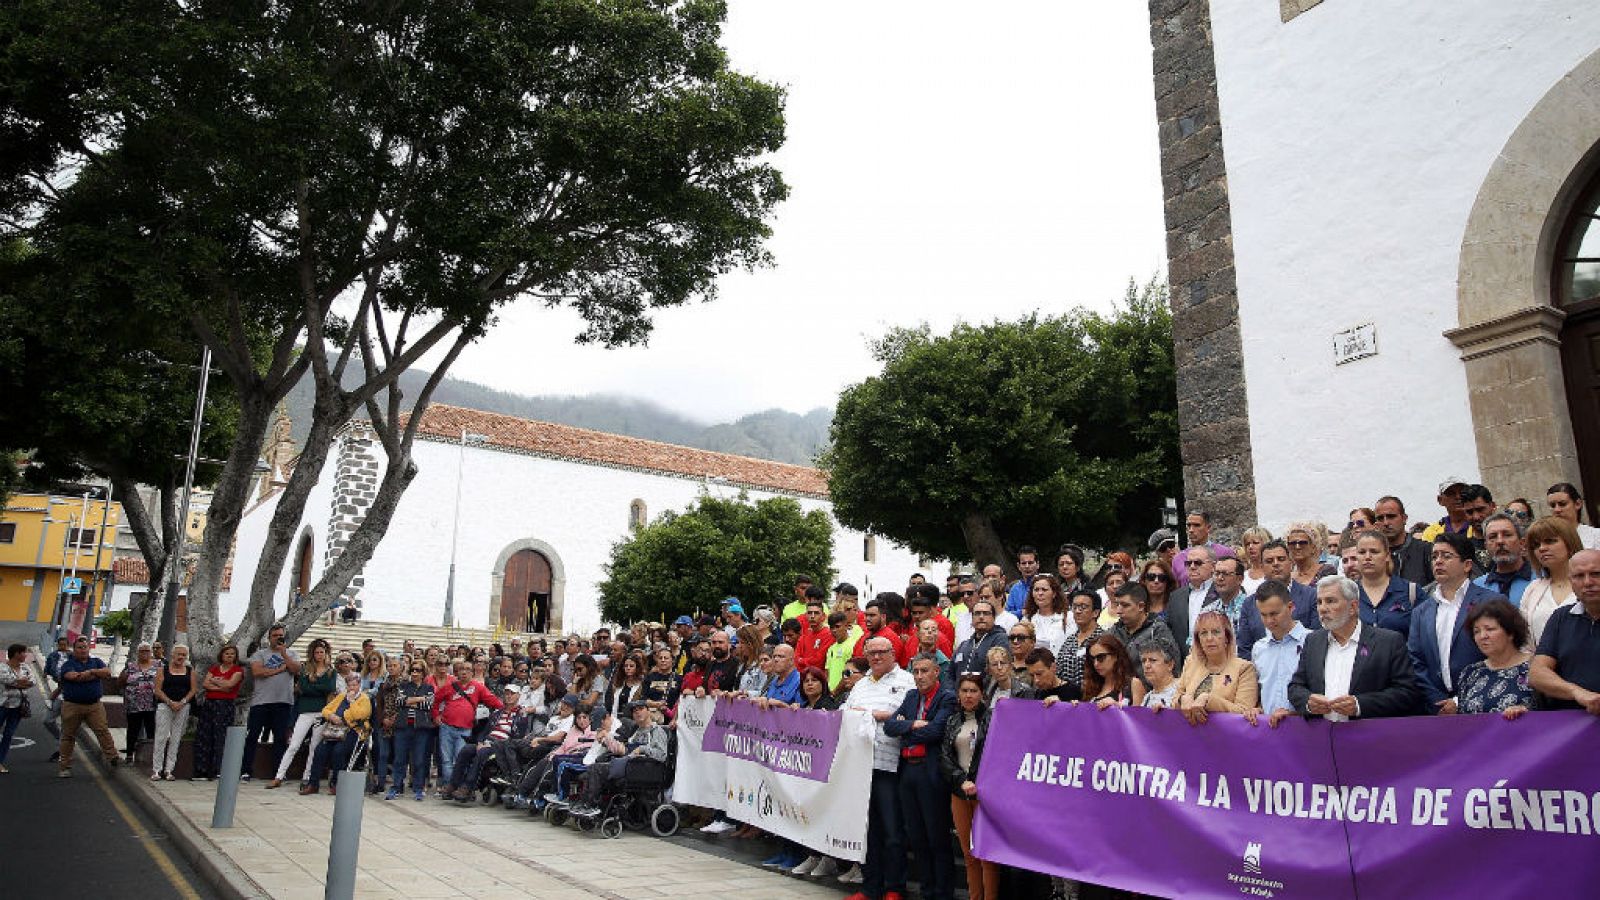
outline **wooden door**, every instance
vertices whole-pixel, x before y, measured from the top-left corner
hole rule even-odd
[[[528,631],[533,623],[535,612],[531,605],[538,596],[548,597],[551,587],[551,568],[548,560],[536,550],[524,549],[514,554],[507,562],[502,583],[500,625],[504,630],[520,632]]]
[[[1561,344],[1566,387],[1582,479],[1587,511],[1586,522],[1593,523],[1600,521],[1600,297],[1570,303],[1566,305],[1567,318],[1562,331]]]

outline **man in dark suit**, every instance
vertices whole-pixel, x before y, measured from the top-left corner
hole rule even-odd
[[[1473,608],[1504,596],[1470,581],[1474,557],[1474,544],[1465,534],[1444,532],[1435,539],[1431,555],[1431,565],[1435,583],[1412,613],[1409,629],[1408,652],[1414,672],[1427,701],[1426,712],[1454,713],[1456,706],[1456,686],[1463,668],[1484,658],[1472,636],[1460,625],[1469,619]]]
[[[1208,545],[1202,544],[1189,548],[1184,564],[1188,567],[1189,585],[1175,591],[1169,599],[1167,607],[1167,623],[1175,638],[1180,655],[1186,655],[1189,649],[1193,621],[1203,609],[1211,588],[1216,561]]]
[[[1329,576],[1318,583],[1318,612],[1323,629],[1307,636],[1298,667],[1287,690],[1295,712],[1308,717],[1321,716],[1333,721],[1414,715],[1421,711],[1423,695],[1416,681],[1404,639],[1398,632],[1362,625],[1358,614],[1359,586],[1343,576]],[[1271,724],[1281,720],[1288,710],[1277,710]]]

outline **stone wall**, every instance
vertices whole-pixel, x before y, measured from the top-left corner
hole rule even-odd
[[[1209,0],[1150,0],[1151,35],[1166,226],[1186,508],[1211,511],[1220,531],[1230,536],[1257,521],[1249,420],[1234,265],[1231,216],[1213,49]]]

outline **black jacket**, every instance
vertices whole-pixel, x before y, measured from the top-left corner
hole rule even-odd
[[[1353,666],[1349,694],[1357,699],[1361,719],[1416,715],[1422,711],[1424,695],[1416,680],[1404,635],[1363,622],[1360,630],[1356,658]],[[1288,697],[1295,710],[1307,716],[1307,702],[1312,694],[1326,694],[1325,668],[1331,634],[1328,630],[1317,630],[1306,637],[1298,666],[1288,687]]]
[[[977,738],[970,767],[963,769],[959,764],[955,744],[957,735],[965,721],[966,714],[958,708],[950,717],[947,723],[940,756],[941,771],[953,795],[965,798],[960,786],[965,781],[976,781],[990,717],[988,705],[982,705],[976,710],[977,728]]]

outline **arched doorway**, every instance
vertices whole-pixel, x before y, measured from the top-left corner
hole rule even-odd
[[[563,561],[552,546],[538,539],[528,538],[513,542],[502,550],[497,559],[491,579],[489,627],[518,632],[558,633],[562,630],[565,578]]]
[[[311,589],[314,566],[314,543],[312,531],[308,525],[303,531],[297,543],[291,571],[290,598],[291,607],[297,604]]]
[[[548,629],[550,606],[551,568],[548,560],[535,549],[522,549],[513,554],[506,564],[502,587],[499,626],[507,631],[528,632],[544,632]]]
[[[1557,308],[1566,314],[1560,337],[1565,384],[1579,464],[1587,488],[1584,492],[1588,511],[1587,521],[1594,523],[1600,510],[1600,422],[1600,171],[1595,171],[1563,229],[1557,252],[1553,287]]]
[[[1600,233],[1584,248],[1595,183],[1600,177],[1600,119],[1576,111],[1600,107],[1600,52],[1593,53],[1551,87],[1508,138],[1481,183],[1463,232],[1457,282],[1459,326],[1444,333],[1459,348],[1464,365],[1482,483],[1493,486],[1498,502],[1526,496],[1538,504],[1551,483],[1580,482],[1593,516],[1599,480],[1600,434],[1595,434],[1600,348],[1595,346],[1595,304],[1587,288],[1589,267],[1571,265],[1591,252]]]

